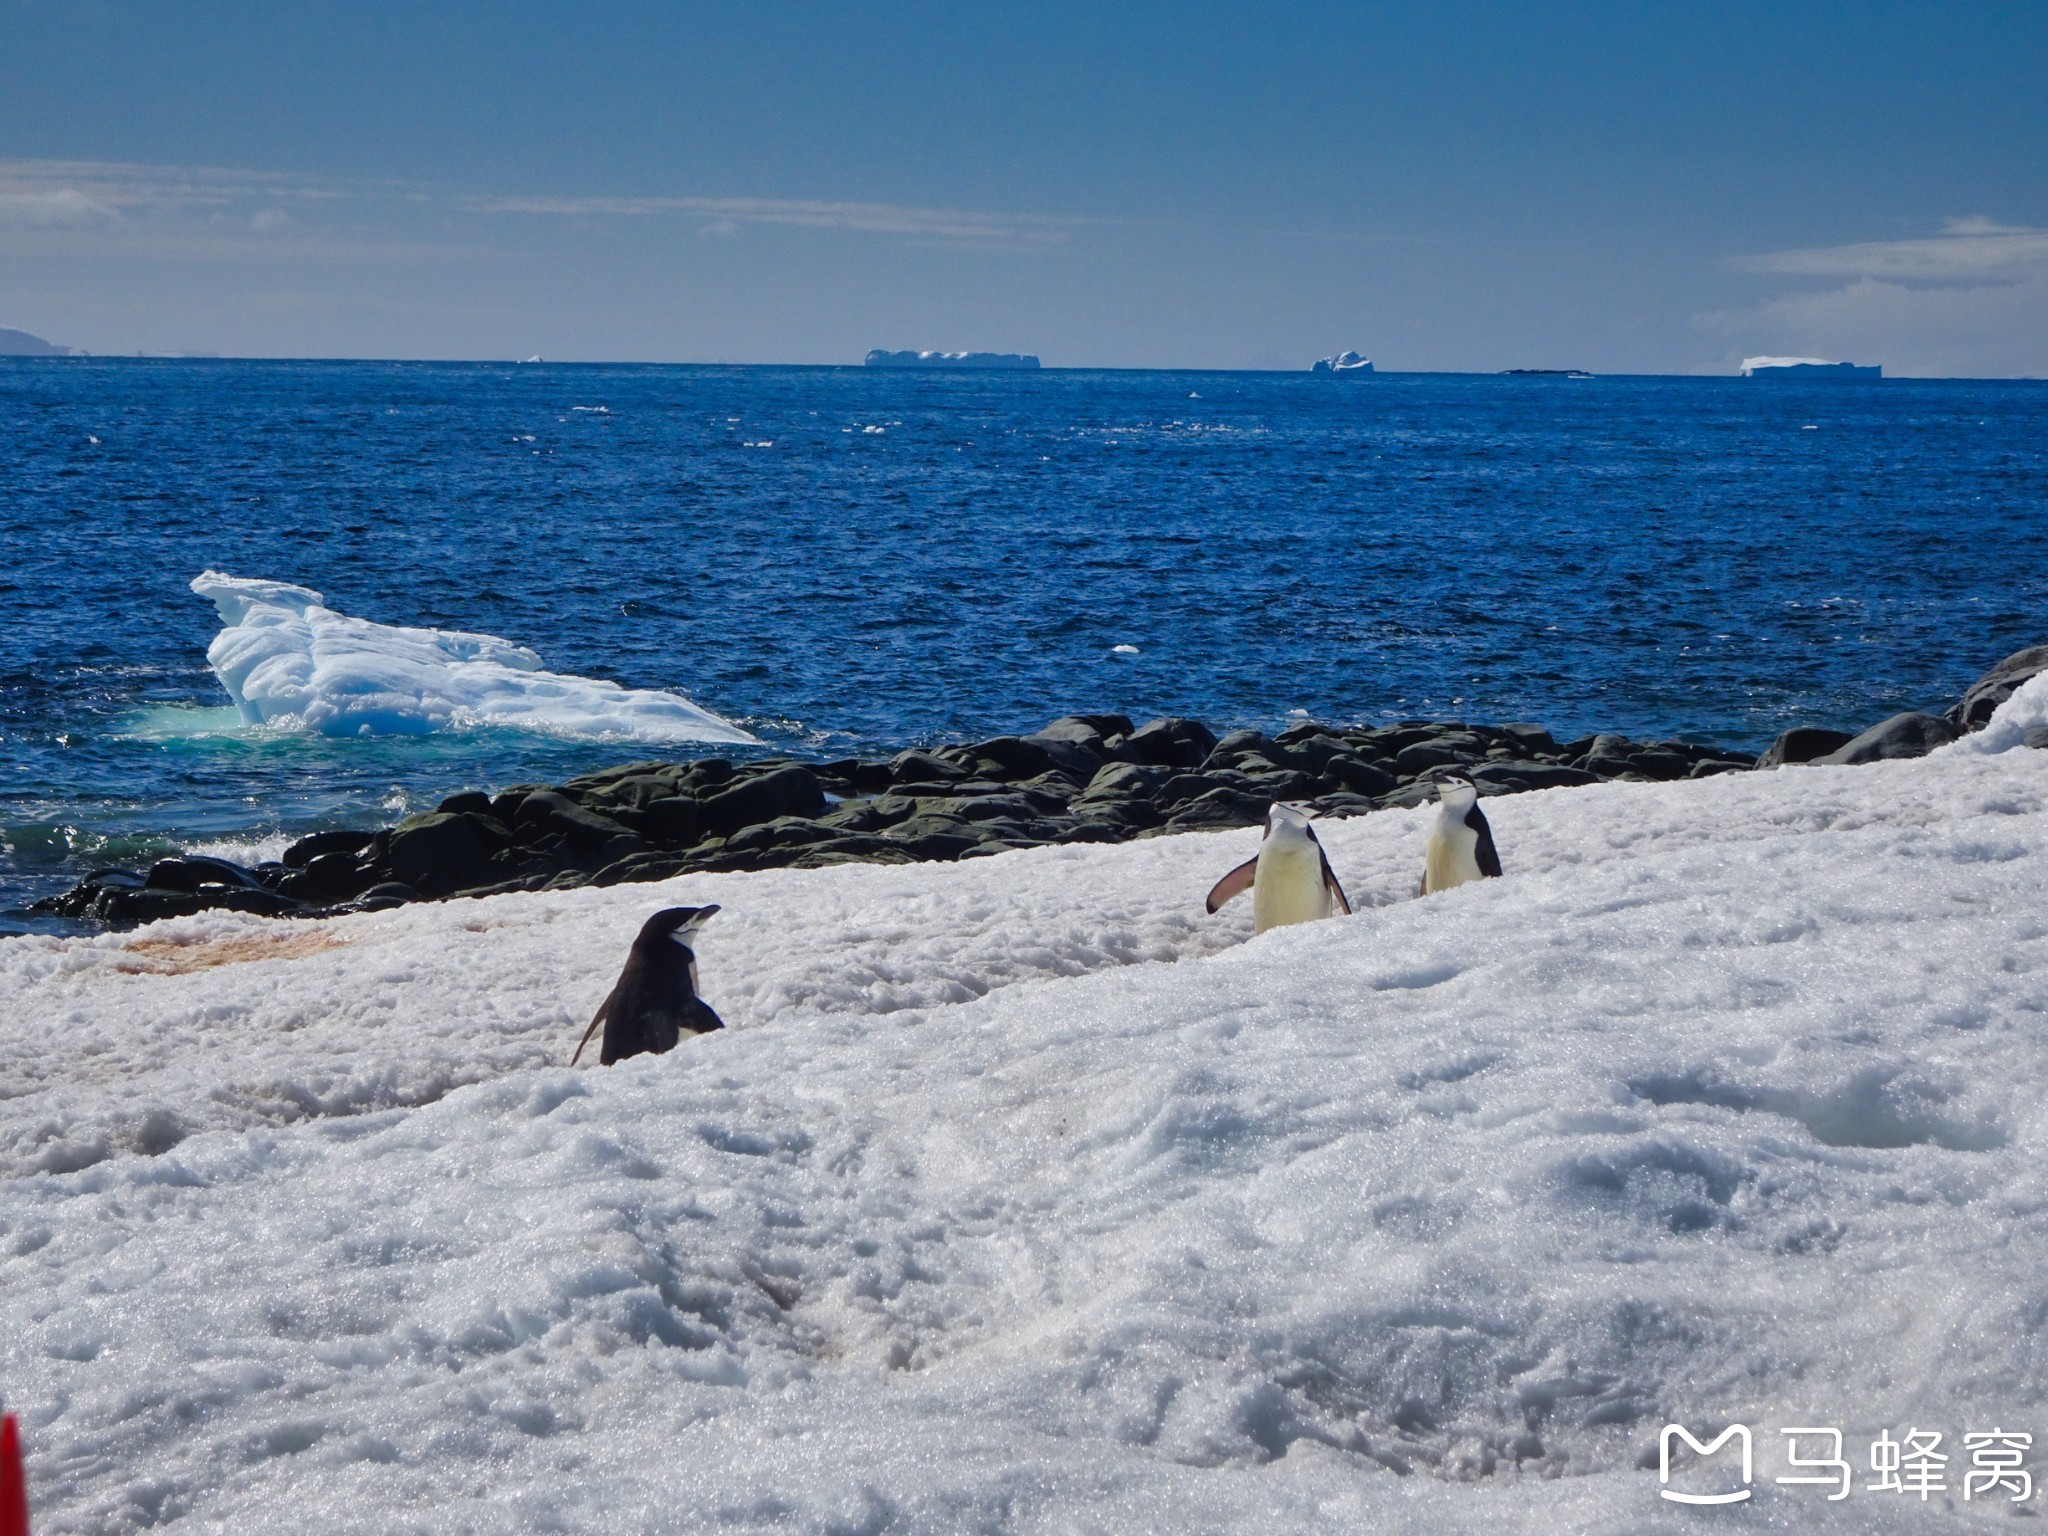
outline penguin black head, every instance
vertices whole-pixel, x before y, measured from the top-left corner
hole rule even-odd
[[[688,950],[693,949],[695,935],[709,919],[721,910],[717,904],[698,907],[676,907],[658,911],[646,920],[635,940],[636,949],[665,938]]]
[[[1266,835],[1271,835],[1276,825],[1306,830],[1308,822],[1318,814],[1314,808],[1275,800],[1269,808],[1265,825]]]

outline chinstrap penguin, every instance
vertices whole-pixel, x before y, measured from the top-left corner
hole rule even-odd
[[[1468,775],[1446,769],[1435,776],[1440,810],[1429,832],[1420,895],[1446,890],[1475,879],[1501,876],[1502,868],[1488,821],[1478,806],[1478,787]]]
[[[1206,905],[1211,914],[1248,887],[1253,893],[1254,934],[1273,927],[1327,918],[1334,908],[1348,914],[1352,910],[1319,842],[1309,824],[1311,812],[1278,801],[1271,806],[1258,854],[1223,877],[1210,891]]]
[[[600,1005],[571,1061],[573,1067],[601,1022],[605,1025],[599,1061],[604,1066],[641,1053],[664,1053],[676,1047],[683,1033],[699,1034],[724,1028],[719,1016],[697,995],[697,969],[693,945],[697,933],[719,906],[665,908],[647,919],[634,941],[617,983]]]

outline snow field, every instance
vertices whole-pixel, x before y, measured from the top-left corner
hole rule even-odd
[[[1358,913],[1247,939],[1249,902],[1204,917],[1201,894],[1257,843],[1252,831],[1018,853],[952,865],[787,871],[410,907],[311,925],[212,914],[100,939],[0,943],[0,1037],[11,1065],[0,1113],[0,1389],[24,1417],[40,1530],[532,1531],[1389,1530],[1969,1529],[2009,1508],[1780,1487],[1783,1424],[1839,1424],[1855,1457],[1881,1427],[2048,1429],[2048,1242],[2040,1234],[2048,960],[2048,753],[2020,752],[1505,796],[1487,802],[1509,878],[1411,901],[1429,808],[1319,827]],[[575,1073],[560,1067],[648,910],[717,900],[699,955],[706,994],[734,1028],[665,1056]],[[1756,1427],[1760,1486],[1752,1504],[1702,1514],[1659,1503],[1641,1457],[1667,1420]]]

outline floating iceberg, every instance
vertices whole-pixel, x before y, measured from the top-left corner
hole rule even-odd
[[[1801,357],[1758,356],[1743,359],[1740,372],[1744,377],[1809,379],[1864,380],[1881,378],[1881,365],[1858,365],[1850,362]]]
[[[1030,354],[979,352],[956,352],[874,349],[865,354],[864,365],[870,367],[996,369],[1038,369],[1041,365],[1038,356]]]
[[[1310,371],[1316,373],[1357,374],[1371,374],[1375,371],[1371,361],[1355,351],[1347,350],[1333,356],[1315,361]]]
[[[623,688],[615,683],[548,672],[534,651],[490,635],[376,624],[331,610],[317,591],[287,583],[239,578],[208,570],[190,584],[194,592],[213,601],[225,626],[208,647],[208,660],[248,724],[294,725],[329,736],[417,734],[487,725],[579,736],[611,736],[670,741],[754,742],[750,733],[673,693]]]

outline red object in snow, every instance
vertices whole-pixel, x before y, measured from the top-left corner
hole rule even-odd
[[[0,1536],[29,1536],[28,1507],[17,1420],[10,1414],[0,1420]]]

